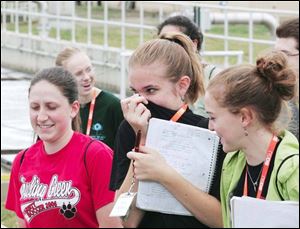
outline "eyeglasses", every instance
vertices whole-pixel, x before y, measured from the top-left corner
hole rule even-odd
[[[94,68],[92,66],[88,66],[88,67],[82,70],[77,72],[74,74],[76,77],[81,77],[85,75],[83,74],[88,74],[92,72],[94,72]]]
[[[286,50],[280,50],[284,53],[289,57],[296,56],[300,55],[299,54],[299,51],[298,53],[294,53],[294,54]]]

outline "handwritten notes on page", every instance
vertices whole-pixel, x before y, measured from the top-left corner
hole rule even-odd
[[[265,200],[243,196],[244,197],[233,197],[230,202],[231,206],[231,213],[232,227],[235,228],[299,228],[299,202],[291,201],[273,201]]]
[[[170,165],[181,175],[195,186],[208,193],[213,177],[217,158],[219,139],[215,133],[207,129],[170,121],[152,118],[149,123],[146,141],[146,146],[158,150],[164,157],[169,165]],[[173,195],[161,185],[159,183],[147,181],[140,181],[137,196],[137,207],[146,210],[160,212],[169,214],[188,215],[192,215],[189,211],[183,207],[181,203],[177,201]]]

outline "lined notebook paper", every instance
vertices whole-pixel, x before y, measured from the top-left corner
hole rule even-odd
[[[170,121],[153,118],[151,118],[149,124],[146,141],[146,146],[157,150],[163,155],[167,162],[171,166],[186,179],[192,183],[193,185],[206,192],[209,192],[216,164],[219,139],[215,133],[207,129]],[[146,210],[160,212],[169,214],[186,215],[192,215],[188,210],[184,208],[182,204],[175,199],[172,194],[167,191],[163,186],[156,182],[144,181],[140,181],[137,196],[137,207]]]

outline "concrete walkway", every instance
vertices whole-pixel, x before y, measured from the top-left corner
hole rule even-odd
[[[2,67],[1,68],[1,80],[30,80],[32,76],[33,75],[31,75],[27,73],[19,72],[15,70],[10,69]]]
[[[30,81],[31,75],[15,71],[9,69],[1,68],[1,135],[1,150],[4,149],[6,150],[11,149],[21,149],[26,148],[33,143],[33,132],[31,126],[29,117],[28,100],[28,89]]]

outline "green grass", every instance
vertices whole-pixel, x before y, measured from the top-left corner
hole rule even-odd
[[[158,12],[144,12],[144,20],[146,24],[156,26],[159,22]],[[92,19],[96,19],[103,20],[104,18],[104,11],[103,6],[93,6],[91,12],[91,17]],[[121,10],[116,8],[109,8],[108,19],[108,20],[121,21]],[[139,17],[139,11],[135,10],[127,10],[125,14],[126,14],[126,21],[129,22],[135,22],[137,17],[138,19]],[[83,4],[80,6],[76,6],[76,15],[79,17],[87,18],[87,6]]]
[[[236,41],[228,41],[228,49],[236,51],[241,50],[244,52],[243,60],[245,64],[249,62],[249,46],[248,42]],[[235,25],[229,25],[228,34],[230,36],[248,38],[249,34],[248,25],[237,24]],[[272,40],[272,36],[270,32],[266,26],[262,25],[254,25],[253,38],[255,39]],[[224,40],[211,38],[205,40],[205,50],[210,51],[215,51],[224,50]],[[270,45],[260,44],[253,44],[253,52],[255,57],[262,51],[266,49],[270,48]],[[209,33],[216,34],[224,34],[224,29],[223,25],[213,25],[210,31],[206,31]],[[209,62],[216,63],[222,63],[223,58],[218,58],[214,57],[205,59]],[[233,65],[237,61],[235,57],[229,57],[229,63]]]
[[[231,36],[235,36],[239,35],[242,37],[246,38],[250,35],[248,35],[249,31],[248,26],[247,24],[234,24],[228,26],[228,35]],[[262,25],[253,25],[253,37],[256,39],[271,39],[272,37],[270,32],[266,26]],[[215,34],[222,34],[224,33],[224,29],[223,25],[213,25],[211,30],[208,32]]]
[[[126,49],[135,49],[139,45],[140,39],[140,33],[138,29],[126,29]],[[113,27],[111,26],[108,30],[108,45],[114,47],[121,47],[121,39],[122,35],[120,27]],[[100,45],[104,45],[104,30],[103,26],[91,25],[91,40],[92,44]],[[78,42],[86,43],[88,39],[87,32],[87,26],[82,24],[77,23],[75,29],[75,40]],[[70,30],[61,30],[60,33],[61,40],[70,40],[72,39]],[[154,37],[154,33],[144,32],[144,40],[149,40]],[[52,28],[50,31],[49,36],[56,39],[56,29]]]
[[[1,224],[2,224],[9,228],[17,228],[18,226],[17,222],[17,218],[14,212],[6,210],[4,207],[4,203],[2,201],[1,206]]]
[[[121,26],[108,26],[108,45],[112,47],[121,47],[121,38],[122,40]],[[126,32],[126,49],[134,49],[140,44],[140,38],[139,29],[129,28],[125,28]],[[91,44],[104,45],[104,26],[98,23],[91,25]],[[249,46],[248,42],[236,41],[229,41],[228,46],[229,50],[242,50],[244,53],[243,59],[244,63],[249,63]],[[249,36],[248,25],[240,25],[242,24],[233,25],[229,24],[229,36],[241,37],[246,38]],[[75,26],[75,38],[76,42],[87,43],[87,23],[77,22]],[[205,51],[217,51],[224,50],[224,41],[221,39],[206,38],[205,41]],[[253,38],[258,39],[271,40],[272,37],[267,27],[263,25],[258,25],[254,24]],[[158,18],[158,13],[154,13],[144,12],[144,18],[145,24],[155,26],[159,23]],[[92,9],[91,18],[103,20],[104,19],[103,12],[103,6],[93,6]],[[132,10],[126,10],[126,22],[136,22],[139,18],[139,12]],[[110,20],[121,20],[121,13],[119,9],[109,9],[108,18]],[[87,15],[87,6],[84,3],[80,6],[76,6],[76,16],[85,18]],[[60,34],[61,40],[65,40],[69,41],[72,39],[71,34],[71,28],[69,29],[61,29]],[[270,45],[263,45],[253,44],[253,57],[257,56],[261,51],[270,47]],[[224,34],[224,29],[223,25],[212,25],[211,30],[207,33],[218,34]],[[215,64],[223,65],[223,57],[205,57],[206,61]],[[152,39],[156,36],[156,31],[144,30],[144,41]],[[19,26],[20,33],[28,33],[28,23],[21,23]],[[36,22],[32,24],[33,34],[38,34],[38,23]],[[52,27],[48,34],[52,38],[56,38],[56,29]],[[236,57],[229,57],[229,64],[235,64],[237,61]],[[13,31],[16,25],[12,24],[7,24],[7,29]]]

